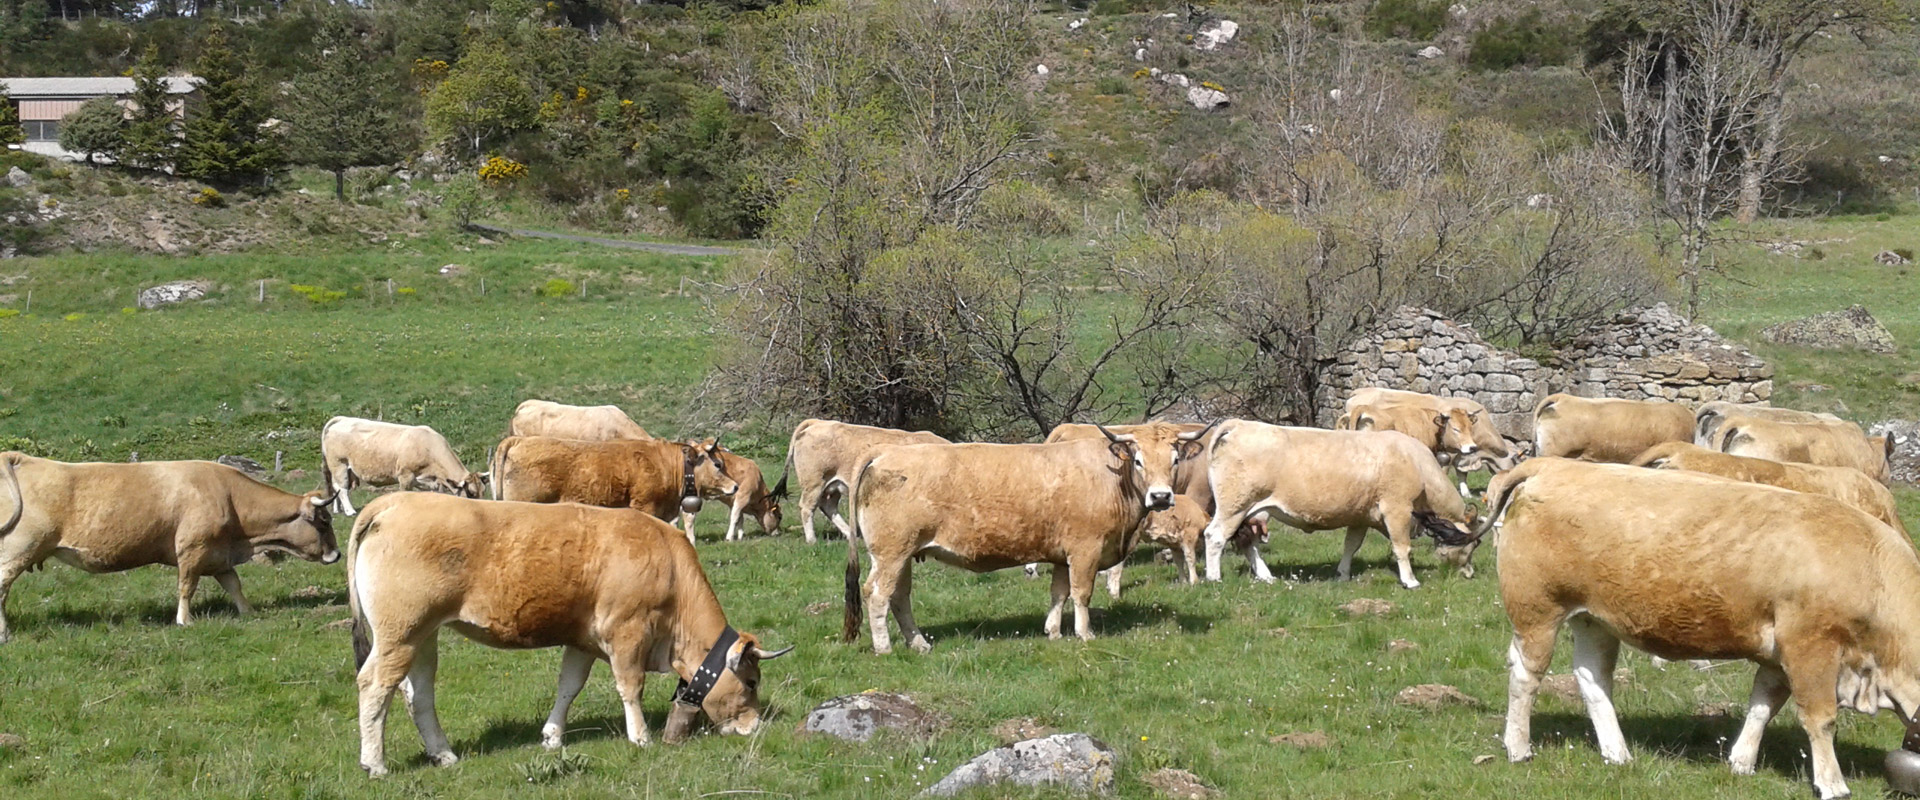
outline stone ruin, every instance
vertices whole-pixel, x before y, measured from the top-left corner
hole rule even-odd
[[[1432,310],[1404,305],[1338,354],[1323,370],[1315,405],[1317,425],[1332,427],[1344,409],[1345,399],[1356,389],[1372,386],[1470,398],[1486,406],[1499,433],[1522,444],[1532,441],[1532,411],[1541,398],[1558,391],[1583,396],[1677,401],[1695,405],[1707,401],[1762,402],[1771,398],[1773,368],[1745,348],[1722,339],[1709,327],[1691,324],[1663,304],[1622,312],[1575,338],[1567,347],[1537,360],[1489,345],[1470,325],[1454,322]]]

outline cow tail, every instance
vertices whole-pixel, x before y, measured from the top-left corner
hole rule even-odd
[[[362,667],[370,656],[372,647],[363,605],[355,579],[358,552],[363,541],[377,523],[385,509],[375,509],[357,518],[348,538],[345,561],[348,596],[351,618],[351,634],[355,669]]]
[[[1486,494],[1487,514],[1473,533],[1473,539],[1477,541],[1485,537],[1499,523],[1518,488],[1530,477],[1535,470],[1527,468],[1532,464],[1536,464],[1541,462],[1530,462],[1511,470],[1497,474],[1490,481]]]
[[[787,496],[789,477],[793,470],[794,439],[790,439],[789,447],[783,465],[783,473],[780,479],[769,492],[769,496],[776,500],[784,500]],[[799,433],[797,429],[795,439]]]
[[[870,457],[856,474],[853,487],[846,494],[844,501],[848,509],[850,534],[847,538],[848,544],[848,555],[845,572],[845,613],[843,621],[843,641],[852,642],[858,638],[859,620],[863,607],[859,577],[859,544],[863,537],[860,526],[859,499],[859,488],[872,461]]]
[[[16,471],[17,461],[24,456],[17,452],[0,453],[0,467],[4,468],[5,477],[12,500],[13,509],[7,521],[0,524],[0,538],[3,538],[15,528],[23,517],[24,509],[23,493],[20,486]]]
[[[507,454],[508,443],[514,439],[511,435],[502,440],[494,450],[488,467],[491,478],[490,485],[490,494],[492,499],[497,501],[502,499],[502,487],[505,480],[504,466]]]

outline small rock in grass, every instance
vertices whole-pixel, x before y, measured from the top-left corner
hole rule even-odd
[[[1396,695],[1396,703],[1428,710],[1436,710],[1451,705],[1460,705],[1474,707],[1482,705],[1481,701],[1450,685],[1436,684],[1422,684],[1405,688]]]
[[[931,796],[952,796],[972,788],[1004,783],[1030,787],[1058,785],[1075,792],[1111,794],[1114,788],[1114,751],[1106,744],[1083,733],[1069,733],[1028,740],[988,751],[956,769],[922,793]]]
[[[805,607],[806,614],[817,616],[833,608],[837,604],[827,601],[812,603]]]
[[[1497,757],[1490,754],[1483,754],[1474,757],[1471,763],[1476,766],[1492,762]]]
[[[1397,638],[1390,641],[1387,645],[1386,649],[1389,654],[1398,654],[1412,651],[1421,648],[1418,643],[1402,638]]]
[[[335,590],[315,585],[310,585],[291,592],[291,597],[295,599],[308,600],[323,599],[330,600],[337,596]]]
[[[1334,739],[1329,735],[1321,731],[1311,731],[1307,732],[1296,732],[1277,735],[1269,738],[1270,743],[1290,746],[1302,749],[1322,749],[1332,746]]]
[[[1375,598],[1359,598],[1340,605],[1339,609],[1350,616],[1381,616],[1392,612],[1395,607],[1391,602]]]
[[[0,733],[0,748],[16,748],[24,746],[25,742],[24,738],[16,734],[10,733]]]
[[[1152,788],[1161,796],[1186,800],[1209,800],[1220,796],[1221,792],[1209,786],[1195,774],[1184,769],[1162,768],[1142,776],[1142,781]]]
[[[833,698],[822,703],[809,712],[799,726],[799,732],[825,734],[852,741],[866,742],[882,729],[896,730],[914,738],[930,738],[947,724],[945,719],[920,707],[907,695],[889,692],[870,691]]]
[[[1006,745],[1021,741],[1045,737],[1054,734],[1057,730],[1032,717],[1020,717],[1005,720],[995,725],[991,730],[992,735]]]

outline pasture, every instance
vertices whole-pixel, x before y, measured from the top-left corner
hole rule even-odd
[[[1191,770],[1231,796],[1808,797],[1806,739],[1788,710],[1770,727],[1756,777],[1733,777],[1723,759],[1738,726],[1753,669],[1742,664],[1655,669],[1642,654],[1627,654],[1616,700],[1635,762],[1619,768],[1602,764],[1584,713],[1570,690],[1544,695],[1535,717],[1536,760],[1509,766],[1500,751],[1508,637],[1490,548],[1474,581],[1441,572],[1426,542],[1415,546],[1416,592],[1396,586],[1382,536],[1367,541],[1352,584],[1333,580],[1341,537],[1276,531],[1266,555],[1281,583],[1254,585],[1231,554],[1225,583],[1190,587],[1174,582],[1174,568],[1137,553],[1121,602],[1095,594],[1095,642],[1047,641],[1040,632],[1048,590],[1014,570],[975,577],[931,562],[916,566],[915,614],[936,644],[932,654],[872,655],[867,642],[838,642],[844,541],[802,545],[791,509],[782,536],[720,544],[723,517],[703,515],[701,556],[734,626],[798,651],[766,668],[770,723],[749,739],[708,736],[639,751],[624,741],[617,700],[603,664],[575,705],[564,757],[540,750],[538,728],[551,701],[560,654],[496,652],[444,633],[438,706],[461,763],[445,770],[424,766],[419,738],[402,712],[388,720],[390,779],[369,783],[357,767],[353,676],[340,568],[292,561],[240,569],[258,613],[242,620],[211,581],[201,589],[193,629],[171,627],[173,573],[159,568],[95,577],[56,564],[19,580],[9,606],[16,640],[0,649],[0,730],[22,740],[0,748],[0,793],[8,797],[491,797],[532,790],[553,797],[906,797],[998,741],[989,728],[1015,716],[1096,736],[1119,751],[1119,796],[1153,797],[1140,776],[1165,765]],[[695,282],[715,275],[714,264],[560,243],[431,238],[353,252],[170,258],[72,255],[12,262],[0,274],[28,274],[34,313],[0,320],[0,447],[65,459],[188,458],[234,453],[313,470],[320,423],[337,412],[436,426],[475,467],[520,398],[619,403],[651,431],[696,433],[685,421],[714,349]],[[1920,409],[1920,397],[1896,378],[1919,370],[1920,310],[1909,278],[1869,261],[1878,249],[1911,246],[1913,218],[1779,224],[1787,236],[1847,239],[1818,262],[1741,253],[1705,318],[1745,342],[1770,322],[1863,301],[1907,348],[1893,357],[1841,356],[1757,346],[1780,369],[1779,385],[1806,379],[1832,389],[1784,391],[1777,401],[1812,408],[1836,400],[1863,423]],[[933,739],[847,743],[794,733],[806,710],[826,698],[869,689],[906,691],[949,720]],[[1837,736],[1841,763],[1857,797],[1881,795],[1880,756],[1901,738],[1897,720],[1845,713]],[[220,282],[211,302],[157,312],[122,313],[138,287],[177,277]],[[777,479],[786,434],[750,421],[730,442]],[[1427,710],[1395,702],[1404,687],[1449,683],[1482,702]],[[644,703],[656,735],[664,721],[672,679],[654,675]],[[1307,749],[1271,741],[1273,735],[1324,732],[1332,744]],[[1388,613],[1354,616],[1338,607],[1361,597],[1390,601]],[[295,283],[348,293],[323,302],[292,292]],[[556,278],[587,293],[541,293]],[[1897,493],[1911,521],[1920,493]],[[385,279],[415,292],[387,296]]]

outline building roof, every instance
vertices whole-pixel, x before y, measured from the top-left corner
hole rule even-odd
[[[131,95],[134,90],[134,80],[130,77],[32,77],[0,78],[6,89],[5,94],[13,99],[43,97],[92,97],[106,95]],[[197,90],[194,76],[169,76],[164,78],[170,94],[186,94]]]

